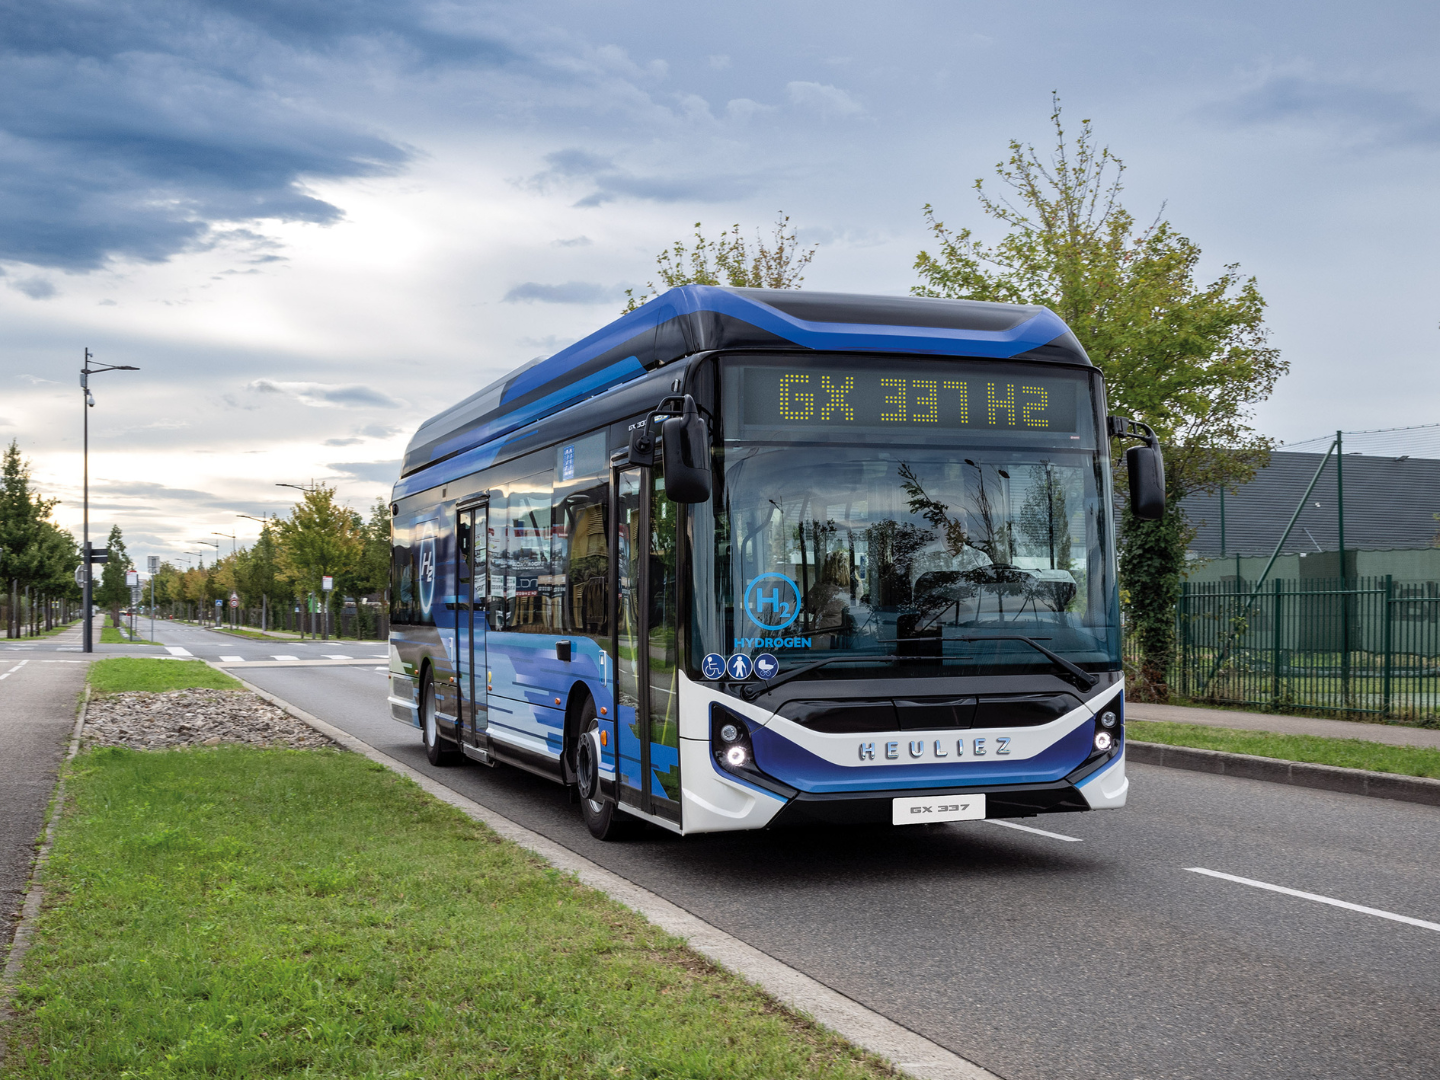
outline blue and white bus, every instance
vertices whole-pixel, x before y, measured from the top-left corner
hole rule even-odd
[[[576,788],[587,827],[604,840],[647,822],[683,834],[816,822],[919,823],[1116,808],[1126,801],[1123,693],[1109,438],[1139,438],[1126,456],[1134,511],[1149,518],[1163,510],[1163,462],[1150,429],[1106,413],[1102,379],[1071,332],[1048,308],[952,300],[691,286],[673,289],[557,354],[529,364],[424,423],[410,442],[394,492],[389,701],[395,719],[418,728],[430,759],[510,765]]]

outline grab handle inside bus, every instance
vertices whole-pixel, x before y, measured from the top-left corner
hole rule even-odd
[[[709,440],[705,421],[698,413],[693,397],[687,394],[683,400],[682,412],[663,421],[661,431],[664,460],[664,482],[666,498],[678,503],[701,503],[710,499],[711,487]]]
[[[1112,416],[1107,419],[1111,436],[1119,438],[1141,438],[1146,445],[1130,447],[1125,455],[1129,484],[1132,515],[1141,520],[1158,520],[1163,517],[1166,503],[1164,463],[1158,439],[1148,425],[1122,417]]]

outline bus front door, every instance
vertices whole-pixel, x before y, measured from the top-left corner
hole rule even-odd
[[[616,610],[614,648],[616,683],[619,801],[642,812],[679,822],[681,813],[678,726],[678,689],[676,556],[680,507],[663,496],[657,468],[625,468],[614,471],[615,511],[612,515]]]
[[[459,712],[457,736],[462,745],[476,748],[488,754],[486,687],[486,670],[488,506],[481,503],[458,511],[456,557],[457,605],[457,649],[456,664],[459,686]]]

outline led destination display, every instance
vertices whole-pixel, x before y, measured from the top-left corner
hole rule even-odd
[[[948,371],[938,365],[900,365],[888,363],[866,369],[806,367],[753,366],[742,369],[745,426],[793,429],[938,431],[964,429],[1023,430],[1070,434],[1076,432],[1078,383],[1074,377],[1009,369],[994,372],[959,366]]]

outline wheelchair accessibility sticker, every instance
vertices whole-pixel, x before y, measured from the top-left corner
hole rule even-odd
[[[747,587],[744,598],[744,610],[749,619],[762,629],[773,632],[783,630],[798,618],[800,603],[800,590],[794,581],[783,574],[771,572],[760,575],[752,580]]]

